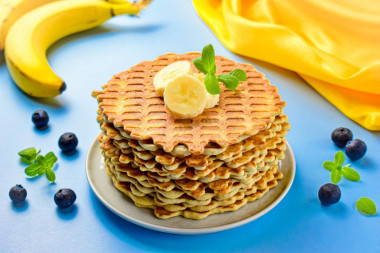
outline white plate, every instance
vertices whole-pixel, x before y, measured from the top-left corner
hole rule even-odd
[[[212,215],[202,220],[196,220],[186,219],[182,217],[175,217],[164,220],[156,218],[151,209],[136,207],[133,202],[116,189],[113,185],[111,180],[106,173],[102,155],[99,148],[99,144],[96,138],[89,150],[86,163],[86,171],[89,184],[96,195],[103,204],[116,214],[125,219],[137,225],[150,229],[158,231],[176,234],[203,234],[216,232],[225,230],[240,226],[252,221],[260,217],[268,212],[273,208],[284,198],[291,186],[295,175],[295,158],[290,146],[287,142],[286,158],[280,164],[280,171],[284,174],[284,178],[279,181],[278,185],[267,193],[260,199],[250,203],[236,211]]]

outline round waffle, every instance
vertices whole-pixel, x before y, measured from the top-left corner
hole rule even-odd
[[[184,200],[185,202],[174,204],[160,204],[160,200],[154,195],[137,195],[133,189],[135,189],[134,184],[129,182],[120,182],[115,176],[109,167],[107,167],[107,172],[111,178],[116,188],[130,198],[136,206],[141,207],[150,208],[154,210],[154,213],[158,218],[165,219],[177,216],[181,216],[192,219],[203,219],[207,217],[211,214],[221,213],[238,210],[249,202],[255,201],[260,198],[272,188],[277,185],[277,180],[282,178],[283,176],[281,172],[274,170],[267,171],[260,180],[255,183],[251,188],[241,191],[237,191],[232,195],[225,199],[217,200],[212,199],[203,203],[202,201],[195,201],[196,204],[192,203],[189,199]]]
[[[133,184],[135,189],[133,194],[140,196],[144,196],[148,194],[154,195],[157,202],[161,202],[160,205],[165,205],[179,203],[185,203],[189,204],[194,203],[200,204],[196,201],[210,201],[212,198],[220,200],[228,198],[238,191],[251,188],[256,182],[260,180],[265,173],[269,170],[276,172],[278,166],[272,166],[266,171],[259,172],[254,175],[250,176],[249,180],[245,182],[240,181],[235,179],[219,180],[206,184],[201,183],[193,180],[173,180],[165,182],[160,182],[150,174],[143,173],[132,167],[128,168],[123,168],[121,169],[106,161],[106,166],[119,182],[128,182]]]
[[[124,137],[148,142],[162,148],[166,152],[171,152],[178,145],[182,144],[190,154],[201,155],[207,147],[218,146],[223,148],[236,143],[269,127],[274,120],[275,116],[280,114],[285,104],[277,93],[277,88],[271,85],[267,79],[250,64],[239,64],[226,58],[218,56],[216,58],[217,74],[225,74],[237,68],[243,69],[247,75],[247,81],[241,83],[234,92],[221,86],[220,102],[218,107],[207,109],[200,115],[192,119],[177,119],[167,111],[162,98],[158,96],[153,85],[153,79],[156,73],[166,66],[177,61],[189,61],[200,56],[200,53],[188,53],[183,55],[173,54],[166,54],[153,61],[146,61],[116,75],[104,86],[104,90],[93,92],[99,103],[100,113],[106,123],[111,123],[122,132]],[[199,71],[192,65],[194,73]]]
[[[110,142],[108,138],[101,135],[99,139],[102,147],[102,152],[105,157],[106,164],[118,174],[119,180],[133,180],[137,180],[141,186],[149,188],[153,191],[161,190],[166,195],[176,198],[177,194],[175,188],[179,189],[178,194],[184,194],[185,192],[190,196],[197,198],[204,196],[207,198],[207,187],[219,196],[225,195],[231,192],[232,188],[247,186],[252,185],[260,174],[257,172],[266,172],[270,166],[277,166],[278,160],[283,158],[282,143],[278,143],[275,147],[265,150],[265,155],[260,156],[253,159],[249,158],[249,164],[240,166],[236,168],[228,168],[224,162],[213,162],[209,169],[205,170],[203,174],[197,174],[199,171],[191,167],[181,165],[178,171],[166,170],[160,163],[151,168],[147,168],[144,163],[139,163],[133,155],[128,163],[121,163],[119,156],[121,153],[119,149]],[[238,160],[242,159],[239,156]]]
[[[247,138],[241,142],[222,148],[213,147],[208,150],[210,152],[205,152],[201,155],[195,155],[179,153],[176,154],[172,152],[168,153],[165,152],[161,149],[153,144],[146,148],[146,145],[140,141],[132,139],[125,139],[116,128],[114,128],[112,124],[104,122],[100,122],[101,128],[105,136],[112,140],[114,145],[130,154],[134,148],[135,153],[140,153],[141,159],[146,161],[154,156],[157,161],[167,166],[179,161],[176,157],[181,158],[186,158],[187,163],[191,163],[196,165],[200,165],[206,163],[209,156],[216,156],[217,159],[225,161],[236,158],[236,155],[243,151],[248,151],[261,145],[268,145],[266,140],[271,139],[272,142],[274,137],[285,137],[291,125],[287,121],[287,115],[277,115],[269,128],[262,131],[253,136]],[[149,151],[153,154],[151,155],[145,151]],[[205,167],[203,166],[191,166],[194,167]],[[149,158],[145,158],[149,156]]]
[[[189,177],[207,177],[212,172],[222,166],[229,168],[229,169],[238,171],[240,168],[245,168],[249,173],[251,169],[256,169],[262,161],[273,164],[279,160],[284,158],[284,152],[286,148],[285,139],[280,137],[279,142],[276,142],[274,146],[265,146],[245,152],[241,153],[235,159],[226,161],[220,160],[213,157],[209,157],[210,163],[206,164],[204,168],[201,169],[190,166],[189,167],[185,160],[171,165],[176,168],[171,168],[158,162],[154,158],[147,160],[141,159],[136,155],[133,152],[127,155],[123,153],[123,150],[118,148],[112,144],[110,145],[102,143],[102,152],[105,157],[111,159],[115,163],[128,164],[133,163],[139,166],[141,170],[148,171],[155,170],[155,172],[161,171],[165,175],[185,175]],[[100,141],[102,142],[102,136],[99,137]],[[186,169],[191,167],[191,171]],[[112,146],[111,150],[108,146]]]

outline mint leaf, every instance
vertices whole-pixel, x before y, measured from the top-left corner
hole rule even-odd
[[[226,87],[231,90],[235,90],[237,87],[239,83],[239,81],[235,76],[222,74],[217,77],[217,80],[223,82]]]
[[[21,156],[29,157],[33,157],[33,156],[35,157],[37,153],[36,149],[33,147],[29,148],[23,150],[17,153]]]
[[[335,158],[335,164],[338,166],[342,166],[344,162],[345,159],[344,154],[341,150],[337,152],[336,151]]]
[[[196,68],[200,71],[205,74],[207,74],[207,72],[204,68],[203,66],[202,59],[200,56],[199,58],[193,59],[193,62]]]
[[[236,69],[232,71],[231,70],[230,75],[231,75],[235,77],[240,81],[246,81],[247,79],[247,77],[245,71],[241,69]]]
[[[46,169],[50,168],[51,169],[57,160],[57,158],[53,152],[50,152],[45,155],[44,163],[46,167]]]
[[[205,82],[206,88],[209,93],[213,95],[220,94],[220,86],[218,81],[214,75],[210,73],[207,73],[205,77]]]
[[[20,152],[23,156],[21,156],[21,160],[28,161],[32,161],[32,163],[26,168],[25,169],[25,174],[31,177],[34,177],[44,175],[46,172],[46,176],[50,181],[54,182],[55,180],[55,174],[52,168],[57,160],[57,158],[53,152],[48,152],[45,156],[41,155],[38,155],[39,151],[40,150],[37,151],[33,148],[29,148],[31,149],[24,150]]]
[[[333,169],[331,173],[331,179],[332,183],[336,184],[341,180],[342,174],[341,176],[341,171],[336,169]]]
[[[368,215],[375,215],[377,211],[376,209],[376,205],[375,205],[374,201],[366,197],[361,197],[356,203],[356,208],[362,213]]]
[[[341,171],[344,177],[349,180],[354,181],[360,181],[360,177],[359,173],[355,170],[346,166],[344,167],[343,167]]]
[[[42,155],[38,155],[36,159],[36,162],[40,164],[43,164],[44,158],[44,156]]]
[[[44,166],[40,165],[40,166],[37,172],[38,172],[37,175],[37,176],[41,176],[45,174],[46,172],[46,168]]]
[[[214,63],[214,66],[211,72],[210,73],[214,75],[216,74],[216,66]]]
[[[334,169],[338,168],[337,167],[334,162],[330,161],[326,161],[323,163],[323,167],[328,170],[331,171]]]
[[[22,162],[25,163],[29,164],[33,163],[36,158],[37,154],[41,151],[39,150],[37,150],[33,147],[22,150],[23,151],[18,152],[19,157],[20,156]]]
[[[34,163],[25,168],[25,174],[31,177],[33,177],[37,175],[38,173],[38,171],[40,167],[40,165],[36,163]]]
[[[49,181],[54,182],[56,178],[54,171],[50,168],[46,169],[46,176]]]
[[[21,156],[21,158],[20,158],[22,163],[28,164],[32,164],[34,161],[34,159],[29,159],[31,158]]]
[[[213,46],[210,44],[206,46],[205,46],[202,51],[202,60],[203,66],[206,71],[210,73],[215,74],[215,71],[214,73],[212,72],[216,70],[215,61],[215,54]]]

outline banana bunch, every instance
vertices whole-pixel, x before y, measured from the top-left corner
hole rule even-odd
[[[103,23],[114,16],[127,14],[130,15],[136,15],[149,4],[152,0],[142,0],[132,3],[125,0],[13,0],[0,0],[2,3],[11,1],[24,2],[41,2],[41,6],[37,8],[37,4],[33,4],[34,8],[27,9],[30,12],[24,11],[12,26],[10,22],[4,30],[0,30],[5,38],[4,54],[8,69],[14,81],[21,90],[27,94],[34,97],[53,97],[58,95],[66,89],[66,84],[51,68],[46,58],[46,51],[53,43],[62,38],[71,34],[93,28]]]

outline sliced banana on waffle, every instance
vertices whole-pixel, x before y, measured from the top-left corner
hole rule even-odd
[[[197,116],[202,113],[205,108],[207,101],[207,91],[204,84],[197,78],[192,75],[186,74],[179,74],[174,78],[170,79],[167,83],[166,87],[164,90],[164,101],[167,108],[175,117],[180,118],[193,118]]]
[[[153,82],[155,88],[158,94],[158,95],[162,97],[166,86],[167,86],[168,81],[169,81],[177,76],[177,75],[182,74],[187,74],[191,75],[193,72],[191,67],[191,63],[187,61],[178,61],[176,62],[171,64],[167,66],[158,72],[155,76]]]

